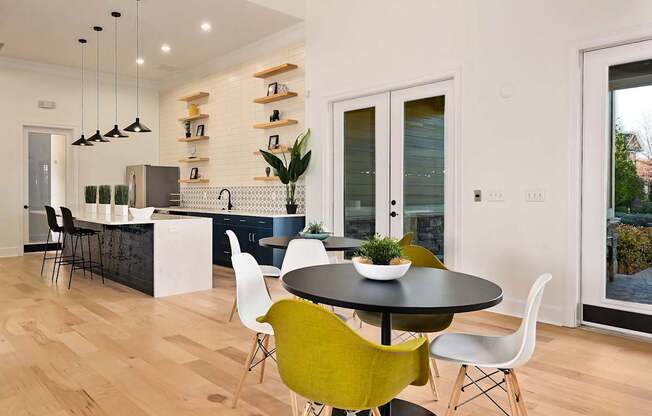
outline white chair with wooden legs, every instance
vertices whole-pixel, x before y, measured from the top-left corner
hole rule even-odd
[[[282,265],[280,274],[281,280],[288,272],[302,268],[313,266],[330,264],[330,260],[322,242],[315,239],[294,239],[289,242]]]
[[[247,374],[257,366],[261,366],[259,382],[263,382],[266,359],[272,357],[274,349],[269,350],[269,340],[274,334],[272,327],[266,323],[260,323],[256,319],[261,316],[265,315],[273,303],[268,293],[261,270],[254,257],[247,253],[240,253],[231,257],[236,279],[237,312],[243,325],[254,332],[250,349],[245,362],[243,371],[234,396],[232,407],[236,408]],[[260,358],[256,358],[259,352],[262,354]]]
[[[496,387],[506,391],[512,416],[527,416],[527,409],[522,391],[517,380],[515,369],[527,363],[535,350],[537,317],[543,295],[544,286],[553,278],[550,274],[543,274],[535,281],[530,290],[527,300],[523,319],[518,330],[509,336],[486,336],[458,333],[449,333],[438,336],[430,345],[430,353],[432,357],[443,360],[457,363],[461,365],[450,399],[446,415],[450,416],[454,415],[459,407],[477,397],[484,395],[503,411],[508,414],[488,393]],[[459,404],[461,391],[473,385],[480,389],[480,393],[464,402]],[[468,373],[468,366],[474,366],[482,375],[479,379],[473,379]],[[481,380],[492,381],[494,385],[486,389],[477,384]],[[499,373],[503,374],[503,380],[494,380],[494,376]],[[471,382],[464,384],[467,377]]]
[[[229,239],[230,246],[231,250],[231,256],[242,253],[239,241],[235,233],[231,230],[227,230],[226,233]],[[275,266],[267,265],[260,265],[261,273],[262,271],[263,276],[278,277],[281,275],[281,270]],[[229,317],[228,321],[231,322],[235,314],[237,307],[237,296],[233,302],[232,308]]]

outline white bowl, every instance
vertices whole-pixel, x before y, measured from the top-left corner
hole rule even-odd
[[[134,219],[149,219],[152,215],[154,212],[155,208],[153,207],[141,208],[141,209],[129,207],[129,213],[131,214]]]
[[[360,262],[358,256],[352,259],[354,267],[358,273],[368,279],[385,281],[398,279],[407,273],[411,265],[410,261],[406,259],[403,263],[396,265],[379,265],[364,263]]]

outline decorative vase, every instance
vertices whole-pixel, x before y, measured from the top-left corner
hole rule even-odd
[[[269,177],[271,172],[271,168],[268,166],[267,168],[266,166],[265,172],[267,177]]]
[[[286,208],[287,214],[296,214],[297,210],[297,204],[286,204]]]
[[[188,106],[188,110],[189,116],[195,116],[199,114],[199,109],[197,105],[195,104],[191,104]]]
[[[111,204],[99,204],[98,207],[99,207],[98,210],[99,214],[107,215],[111,214]]]
[[[128,216],[128,205],[115,205],[114,208],[114,214],[117,216]]]
[[[87,203],[85,204],[86,210],[86,212],[92,213],[96,213],[97,209],[97,204],[95,203]]]
[[[352,260],[354,267],[359,274],[366,278],[373,280],[385,281],[398,279],[406,274],[411,265],[411,261],[403,259],[399,264],[381,265],[373,264],[365,262],[363,258],[359,257],[354,257]]]

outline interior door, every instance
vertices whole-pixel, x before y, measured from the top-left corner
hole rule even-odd
[[[652,42],[640,42],[584,53],[583,102],[582,228],[582,319],[584,323],[602,325],[640,332],[652,333],[652,106]]]

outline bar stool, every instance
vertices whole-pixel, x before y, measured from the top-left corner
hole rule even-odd
[[[45,245],[40,275],[42,276],[46,259],[47,260],[55,260],[54,264],[56,267],[56,261],[58,257],[59,247],[61,243],[61,236],[63,232],[63,227],[59,226],[56,217],[56,213],[54,209],[50,206],[44,206],[46,213],[47,220],[49,229]],[[58,234],[57,240],[55,248],[55,257],[47,257],[48,251],[48,245],[50,241],[51,235],[54,243],[54,233]],[[54,275],[54,265],[53,267],[53,271],[52,275]]]
[[[65,207],[61,207],[63,226],[65,234],[70,236],[72,247],[72,254],[71,259],[59,262],[59,267],[62,263],[71,265],[70,271],[68,288],[70,289],[72,280],[73,271],[77,269],[82,269],[85,275],[87,265],[92,279],[93,269],[99,267],[102,279],[102,283],[104,283],[104,278],[102,258],[102,243],[99,231],[74,226],[74,219],[70,210]],[[92,236],[97,236],[99,255],[99,262],[92,262],[90,241]],[[83,237],[87,237],[88,254],[89,258],[87,262],[84,253]],[[81,253],[81,261],[77,256],[77,244],[80,243]]]

